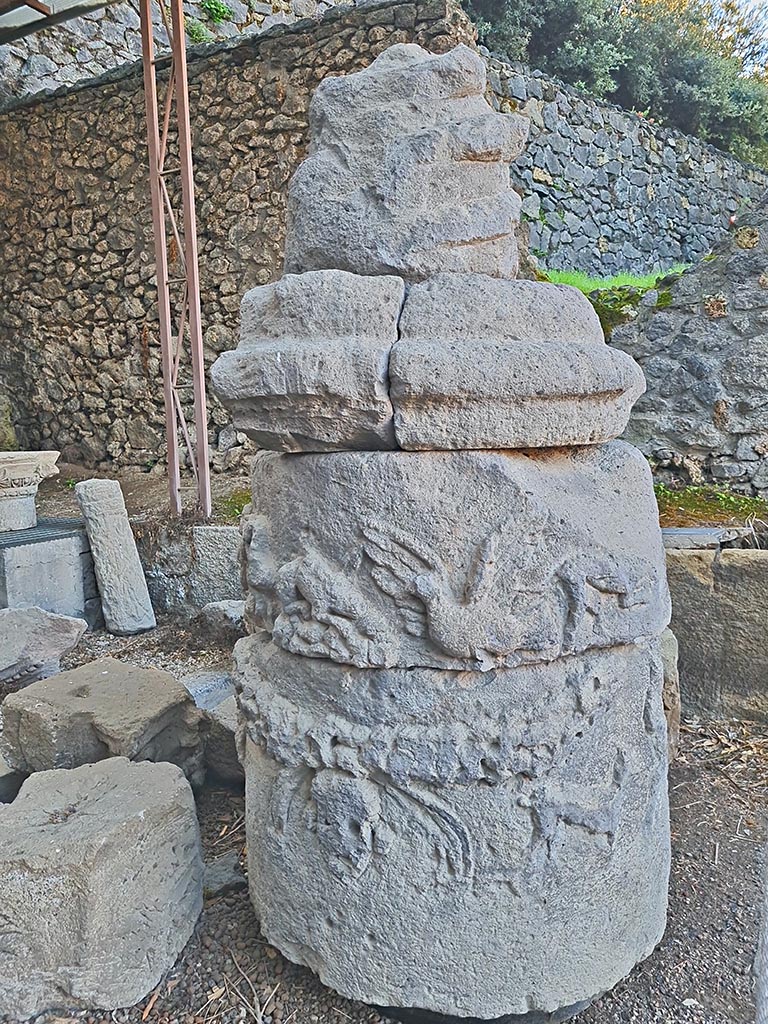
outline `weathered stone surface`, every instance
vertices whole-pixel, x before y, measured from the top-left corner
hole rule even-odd
[[[680,678],[678,668],[678,644],[677,639],[671,629],[667,628],[661,633],[660,644],[660,652],[663,668],[663,689],[662,698],[667,726],[668,750],[670,763],[677,756],[680,740],[681,712]]]
[[[186,689],[169,673],[153,669],[145,669],[104,657],[74,670],[32,684],[23,690],[8,696],[0,707],[0,751],[10,765],[20,771],[37,772],[57,768],[71,768],[115,756],[124,756],[137,761],[168,761],[179,766],[196,782],[202,779],[201,715]]]
[[[404,282],[398,277],[365,277],[333,270],[286,276],[277,282],[246,292],[241,309],[241,339],[237,350],[223,353],[210,370],[215,393],[232,415],[236,427],[264,448],[285,451],[320,451],[356,448],[369,450],[395,447],[388,383],[389,352],[397,337],[397,325],[404,298]]]
[[[643,374],[633,360],[605,345],[601,324],[589,301],[574,288],[531,281],[502,281],[478,274],[440,274],[410,289],[400,322],[400,338],[393,348],[389,367],[397,444],[404,449],[460,449],[548,447],[597,443],[618,437],[626,427],[632,405],[644,388]]]
[[[485,99],[486,69],[481,57],[464,45],[437,56],[411,43],[391,46],[366,69],[350,75],[326,78],[315,92],[310,107],[311,153],[298,169],[289,188],[289,218],[285,247],[285,268],[288,273],[333,268],[364,274],[397,274],[414,281],[440,271],[472,271],[510,278],[517,274],[518,257],[515,227],[520,215],[520,199],[510,186],[507,163],[521,153],[528,131],[528,121],[516,115],[495,113]]]
[[[95,479],[76,483],[75,494],[86,525],[106,628],[112,633],[127,635],[154,628],[156,622],[145,579],[128,518],[120,486],[118,481]]]
[[[0,451],[0,532],[20,530],[34,527],[37,521],[35,499],[40,481],[57,474],[58,470],[55,465],[60,453],[56,451]]]
[[[633,412],[626,436],[656,462],[660,470],[696,483],[706,481],[729,485],[768,497],[768,254],[768,196],[756,208],[740,213],[735,225],[714,248],[709,257],[657,292],[656,302],[642,306],[635,321],[613,332],[610,342],[639,360],[648,380],[648,390]]]
[[[245,600],[230,600],[211,602],[203,606],[195,620],[195,627],[218,639],[233,642],[245,634]]]
[[[672,629],[678,641],[682,706],[686,712],[714,718],[732,717],[768,721],[768,621],[765,610],[768,606],[768,553],[761,550],[726,549],[721,551],[701,550],[667,550],[667,571],[672,599]]]
[[[30,777],[13,803],[0,807],[0,903],[3,915],[3,941],[0,947],[0,1013],[23,1019],[47,1009],[110,1009],[132,1005],[148,994],[172,965],[191,934],[202,905],[202,864],[199,833],[192,791],[178,768],[167,764],[136,764],[117,758],[67,771],[45,772]]]
[[[180,680],[191,696],[198,708],[205,710],[210,710],[216,707],[234,694],[234,684],[230,664],[213,666],[208,669],[203,669],[181,677]]]
[[[240,785],[244,779],[244,772],[237,753],[236,737],[238,710],[234,694],[213,708],[206,710],[205,714],[208,725],[205,749],[205,759],[208,770],[221,780]]]
[[[87,623],[82,619],[51,613],[36,607],[24,608],[0,609],[0,683],[15,686],[23,686],[60,671],[60,657],[75,647],[87,628]]]
[[[439,1013],[487,1018],[509,1013],[547,1012],[592,998],[614,984],[655,947],[664,929],[669,851],[666,785],[666,733],[661,698],[661,662],[653,649],[630,645],[556,661],[481,674],[415,669],[367,670],[288,654],[261,634],[239,641],[236,652],[246,725],[247,827],[260,841],[248,845],[250,890],[265,936],[293,960],[310,966],[327,985],[348,996],[389,1006],[425,1007]]]
[[[16,771],[8,765],[0,755],[0,804],[5,803],[10,803],[15,798],[25,779],[25,775]]]
[[[240,866],[238,851],[230,851],[205,864],[204,875],[204,892],[207,897],[220,895],[247,888],[247,881]]]
[[[253,626],[267,629],[281,648],[314,658],[327,658],[361,667],[406,666],[485,670],[658,636],[670,617],[662,545],[648,467],[638,452],[620,442],[568,452],[348,453],[294,457],[262,452],[253,465],[253,511],[244,523],[248,615]]]

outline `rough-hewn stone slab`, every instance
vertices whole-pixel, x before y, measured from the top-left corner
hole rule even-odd
[[[87,624],[83,619],[51,613],[36,607],[24,608],[0,609],[0,683],[21,687],[36,680],[59,672],[61,656],[74,648],[87,629]]]
[[[291,456],[260,452],[253,463],[253,513],[243,521],[249,616],[253,626],[268,629],[279,646],[296,653],[366,667],[407,666],[484,670],[657,636],[670,619],[657,510],[647,463],[636,450],[618,441],[605,446],[531,454],[512,452],[394,452]],[[612,501],[604,500],[610,485]]]
[[[684,710],[709,717],[730,717],[768,720],[768,565],[768,553],[761,550],[740,549],[710,550],[673,550],[667,549],[667,570],[672,598],[672,629],[678,641],[681,696]]]
[[[25,772],[35,772],[58,768],[70,768],[115,756],[124,756],[133,760],[169,761],[182,767],[189,777],[199,781],[202,773],[201,715],[185,687],[169,673],[153,669],[145,669],[109,658],[103,658],[68,672],[37,682],[8,697],[0,707],[0,751],[12,767]]]
[[[241,341],[237,350],[223,353],[212,367],[211,376],[215,393],[233,415],[235,426],[263,448],[285,451],[321,451],[343,449],[378,449],[395,447],[391,404],[387,388],[389,352],[397,336],[398,320],[404,297],[404,282],[398,277],[365,277],[334,270],[285,276],[279,282],[254,289],[244,296],[241,311]]]
[[[400,322],[400,339],[394,346],[390,362],[390,393],[395,412],[395,430],[398,446],[404,449],[463,449],[551,447],[597,443],[617,438],[625,429],[632,405],[644,388],[643,374],[631,358],[606,346],[599,320],[588,300],[574,288],[531,281],[504,281],[477,274],[440,274],[410,289]]]
[[[464,45],[438,56],[413,44],[392,45],[366,69],[348,76],[326,78],[316,90],[310,106],[311,151],[289,186],[289,221],[285,250],[286,272],[336,268],[362,274],[397,274],[416,281],[440,271],[476,271],[510,279],[517,274],[518,258],[515,227],[520,215],[520,200],[509,184],[508,162],[520,154],[528,133],[528,122],[521,116],[494,112],[485,98],[486,68],[481,57]]]
[[[654,948],[664,931],[669,850],[666,774],[666,732],[661,697],[661,662],[655,650],[632,645],[484,675],[425,669],[363,670],[281,651],[262,635],[242,639],[236,648],[246,726],[247,828],[259,840],[248,845],[250,890],[264,935],[292,960],[310,965],[325,984],[350,997],[392,1006],[423,1007],[457,1016],[492,1017],[536,1009],[542,1014],[594,997],[615,983]]]
[[[145,579],[128,518],[120,486],[118,481],[95,479],[76,483],[75,494],[86,525],[106,626],[109,631],[120,635],[137,633],[154,627],[156,623]]]
[[[202,864],[199,833],[192,791],[178,768],[168,764],[137,764],[118,758],[71,770],[39,773],[28,779],[13,804],[0,807],[0,900],[3,940],[0,944],[0,1013],[23,1019],[47,1009],[110,1009],[133,1005],[149,993],[173,964],[191,934],[202,906]]]

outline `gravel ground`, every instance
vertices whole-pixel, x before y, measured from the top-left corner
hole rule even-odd
[[[768,792],[768,737],[755,728],[734,723],[684,728],[681,754],[669,773],[674,843],[668,932],[658,950],[615,989],[577,1019],[583,1024],[750,1024],[755,1019],[753,970],[761,903],[761,856],[765,835],[762,817]],[[196,932],[177,964],[140,1006],[107,1014],[43,1014],[38,1024],[50,1024],[77,1019],[94,1024],[232,1024],[243,1021],[268,1024],[378,1024],[385,1020],[372,1009],[346,1001],[323,987],[310,972],[287,961],[262,938],[245,890],[208,898]],[[65,662],[70,666],[106,654],[179,672],[223,663],[228,654],[175,626],[167,625],[134,641],[91,634]],[[243,794],[221,789],[206,789],[199,798],[200,820],[207,861],[235,849],[244,865]]]

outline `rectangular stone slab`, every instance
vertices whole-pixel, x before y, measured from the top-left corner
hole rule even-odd
[[[104,619],[108,631],[120,635],[128,635],[154,628],[156,623],[155,617],[119,483],[113,480],[92,479],[75,484],[75,495],[85,523],[101,600]]]
[[[587,299],[574,288],[539,282],[498,280],[482,275],[442,274],[410,289],[400,321],[400,335],[390,358],[390,394],[395,413],[395,431],[398,447],[411,450],[553,447],[600,443],[620,436],[627,425],[632,405],[644,389],[644,376],[632,359],[605,344],[599,319]]]

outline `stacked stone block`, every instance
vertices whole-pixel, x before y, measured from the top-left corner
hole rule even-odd
[[[312,101],[310,155],[291,183],[285,278],[245,295],[240,348],[214,365],[213,380],[237,427],[264,447],[253,463],[253,504],[242,529],[250,636],[236,644],[241,754],[246,775],[250,891],[267,939],[344,995],[383,1006],[405,1019],[415,1011],[478,1019],[565,1019],[625,976],[658,942],[664,929],[669,851],[665,735],[659,638],[670,616],[662,547],[649,471],[639,451],[617,441],[644,380],[630,358],[606,348],[597,318],[576,290],[515,280],[517,204],[504,169],[525,143],[524,121],[488,108],[484,61],[463,45],[439,57],[413,45],[396,45],[363,72],[323,82]]]

